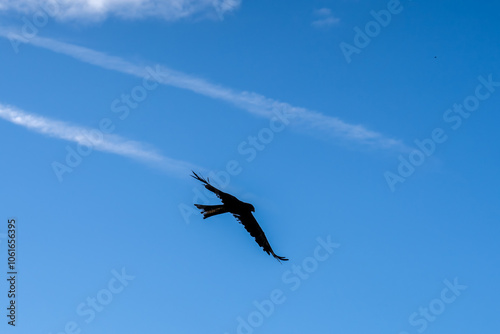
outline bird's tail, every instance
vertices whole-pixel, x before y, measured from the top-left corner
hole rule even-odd
[[[204,217],[203,218],[205,219],[212,216],[228,212],[224,206],[225,205],[208,205],[194,204],[197,208],[202,210],[201,213],[202,213]]]

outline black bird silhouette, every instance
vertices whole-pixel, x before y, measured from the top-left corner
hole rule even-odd
[[[194,204],[199,210],[200,208],[204,219],[212,216],[228,212],[232,214],[245,228],[267,254],[272,255],[279,261],[288,261],[287,258],[276,255],[272,249],[263,231],[252,214],[255,210],[252,204],[246,203],[239,200],[235,197],[219,190],[211,185],[208,179],[206,180],[198,175],[193,171],[192,177],[205,184],[205,188],[216,194],[221,200],[223,204],[221,205],[208,205]]]

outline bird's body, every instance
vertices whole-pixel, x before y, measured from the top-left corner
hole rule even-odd
[[[207,205],[195,204],[196,207],[202,210],[203,218],[205,219],[212,216],[224,213],[231,213],[245,228],[255,239],[258,244],[263,248],[265,252],[275,257],[279,261],[288,261],[287,258],[276,255],[272,249],[263,231],[252,214],[255,210],[252,204],[246,203],[239,200],[235,197],[219,190],[211,185],[208,180],[206,180],[193,172],[192,177],[205,184],[206,188],[217,195],[221,200],[223,204],[221,205]]]

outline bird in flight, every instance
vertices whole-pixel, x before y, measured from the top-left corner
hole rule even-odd
[[[267,254],[271,255],[279,261],[288,261],[288,259],[284,257],[276,255],[272,249],[263,231],[252,214],[255,210],[252,204],[246,203],[239,200],[235,197],[231,195],[221,191],[214,187],[209,183],[209,179],[205,179],[199,176],[193,171],[192,177],[206,185],[205,188],[214,193],[220,198],[223,204],[221,205],[208,205],[194,204],[199,210],[200,208],[203,215],[203,219],[216,215],[229,212],[240,222]]]

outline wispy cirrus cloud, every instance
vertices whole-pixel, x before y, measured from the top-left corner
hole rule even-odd
[[[327,8],[323,8],[315,10],[313,14],[317,17],[311,24],[313,26],[317,28],[324,27],[326,27],[337,24],[340,22],[340,18],[334,16],[332,13],[331,9]]]
[[[245,91],[238,91],[212,83],[206,80],[171,69],[165,66],[157,65],[153,69],[129,62],[119,57],[111,56],[101,52],[47,38],[35,36],[28,39],[10,29],[4,29],[0,28],[0,36],[7,38],[13,43],[27,43],[63,54],[93,65],[143,78],[149,78],[153,76],[158,83],[189,90],[211,98],[225,101],[251,113],[262,117],[271,118],[284,113],[293,117],[293,125],[300,131],[308,132],[316,136],[321,135],[326,138],[333,138],[338,141],[342,141],[365,145],[373,148],[400,151],[408,151],[407,147],[399,140],[388,137],[380,133],[368,129],[362,125],[348,123],[338,118],[325,115],[321,113],[266,97],[257,93]]]
[[[7,12],[11,11],[20,12],[24,14],[32,14],[38,12],[43,12],[59,20],[69,20],[100,21],[105,19],[109,16],[114,16],[126,19],[138,19],[150,17],[160,18],[165,20],[170,21],[191,17],[206,17],[221,18],[226,14],[235,10],[240,6],[242,0],[4,0],[0,2],[0,12]]]
[[[189,174],[190,170],[197,170],[201,168],[190,163],[166,157],[162,155],[147,145],[137,141],[129,140],[115,134],[105,133],[98,129],[79,126],[70,123],[49,118],[26,112],[12,106],[0,104],[0,118],[28,129],[47,136],[68,141],[100,151],[115,154],[133,159],[163,170],[171,174],[178,176],[184,176]]]

